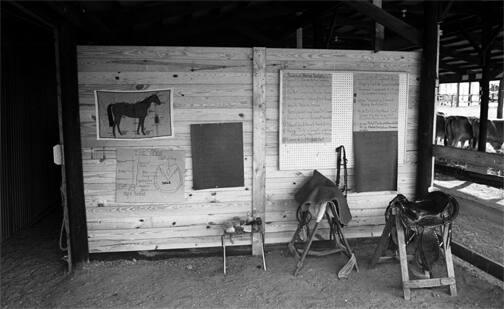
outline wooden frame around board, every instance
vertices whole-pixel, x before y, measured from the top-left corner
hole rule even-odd
[[[171,138],[175,136],[173,121],[173,88],[164,88],[162,89],[134,90],[110,90],[102,89],[94,91],[96,120],[96,128],[97,140],[145,140]],[[118,127],[113,109],[109,108],[114,105],[118,107],[114,109],[119,111],[118,115],[123,114],[121,127],[124,131],[124,121],[129,121],[126,125],[130,130],[125,134],[128,134],[125,138],[116,127]],[[123,108],[128,105],[137,105],[139,109],[146,113],[143,115],[139,114],[132,116],[125,115],[128,111],[124,108],[122,113],[119,107]],[[145,120],[149,123],[155,123],[155,130],[150,130],[145,128]],[[151,109],[157,109],[160,113],[156,111],[154,117],[148,115]],[[148,136],[153,131],[154,136]],[[107,102],[114,99],[113,103]],[[103,97],[106,93],[108,97]],[[107,125],[103,123],[110,123]]]
[[[351,94],[346,94],[352,96],[345,99],[352,100],[350,103],[353,107],[353,97],[354,92],[353,85],[353,75],[357,73],[388,74],[397,74],[399,77],[398,124],[398,165],[403,165],[406,161],[406,147],[408,108],[409,90],[409,75],[407,72],[395,71],[391,72],[377,71],[351,71],[319,70],[280,70],[279,79],[279,157],[278,166],[280,170],[310,169],[315,168],[336,168],[336,159],[330,159],[330,163],[324,161],[320,167],[312,164],[317,164],[316,160],[310,160],[310,165],[303,166],[302,163],[290,166],[281,161],[285,156],[286,148],[288,149],[283,142],[283,123],[284,95],[283,91],[284,83],[284,74],[289,73],[326,74],[342,76],[351,76],[352,82],[347,81],[347,86],[351,84],[352,86]],[[340,143],[334,141],[331,143],[320,143],[306,144],[306,147],[314,148],[316,150],[310,150],[310,155],[322,156],[327,155],[336,155],[334,150]],[[352,136],[353,119],[352,119],[348,138],[350,139],[345,142],[350,145],[345,145],[349,159],[349,166],[353,167],[353,155]],[[332,93],[333,99],[333,107],[338,104],[334,99],[340,100],[337,94]],[[302,145],[294,147],[296,150],[291,152],[299,156],[299,148],[303,149]],[[325,145],[326,150],[317,152],[316,146]],[[308,161],[310,159],[301,157],[301,162],[305,159]],[[336,123],[333,118],[333,125]],[[335,112],[333,111],[333,117]]]

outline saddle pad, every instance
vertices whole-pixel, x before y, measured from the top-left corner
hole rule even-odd
[[[295,200],[301,204],[318,204],[329,201],[335,201],[340,219],[340,223],[344,225],[348,224],[352,218],[346,199],[336,184],[316,170],[314,170],[313,174],[295,194]]]

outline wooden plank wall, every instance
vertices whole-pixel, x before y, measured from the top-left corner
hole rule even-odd
[[[243,216],[252,209],[253,145],[253,48],[143,47],[80,46],[78,50],[79,92],[84,186],[90,252],[130,251],[220,246],[221,222],[236,216]],[[407,196],[412,194],[414,187],[416,131],[416,100],[418,96],[419,53],[388,52],[266,49],[266,118],[265,145],[266,151],[265,226],[267,243],[285,242],[292,234],[296,226],[295,211],[297,206],[292,201],[293,194],[307,176],[311,175],[311,170],[278,171],[278,113],[279,69],[390,71],[410,72],[407,148],[407,163],[399,168],[399,191]],[[174,116],[175,138],[146,141],[97,141],[93,90],[112,89],[132,90],[174,88]],[[155,147],[186,151],[185,201],[181,203],[149,204],[115,203],[116,150],[120,147]],[[192,191],[192,167],[190,147],[189,125],[195,123],[232,122],[243,121],[244,135],[244,162],[245,188]],[[379,236],[382,226],[384,209],[395,192],[350,194],[349,201],[355,219],[346,232],[349,237]],[[334,177],[335,170],[322,170],[328,177]]]
[[[406,155],[406,163],[398,168],[398,191],[410,197],[414,194],[416,133],[417,121],[417,107],[420,61],[420,54],[407,52],[383,52],[375,53],[370,51],[336,50],[276,49],[267,49],[266,62],[267,79],[266,84],[267,123],[266,188],[267,199],[266,210],[266,219],[267,243],[284,242],[289,241],[297,225],[296,214],[297,205],[293,199],[294,194],[303,183],[304,179],[312,174],[312,170],[278,171],[279,78],[279,70],[292,69],[339,71],[384,71],[405,72],[409,73],[409,86]],[[350,193],[348,197],[349,206],[353,215],[353,219],[345,230],[345,236],[350,237],[359,237],[380,236],[384,222],[384,211],[390,200],[395,196],[396,192],[371,192],[367,193]],[[320,169],[323,174],[334,180],[336,173],[336,169]],[[353,169],[349,169],[349,186],[351,191],[353,185]]]

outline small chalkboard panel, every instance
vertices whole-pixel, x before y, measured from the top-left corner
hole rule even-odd
[[[394,131],[373,132],[366,131],[362,132],[354,132],[353,136],[355,163],[355,179],[354,192],[383,191],[393,191],[397,189],[397,153],[398,133]]]
[[[191,125],[191,141],[193,172],[193,189],[198,190],[202,189],[232,187],[239,187],[244,186],[243,142],[243,132],[242,123],[218,123],[214,124],[195,124]]]

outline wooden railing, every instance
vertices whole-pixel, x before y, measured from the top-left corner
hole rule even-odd
[[[433,155],[436,157],[437,161],[444,161],[454,163],[459,166],[463,165],[467,166],[463,169],[452,166],[451,164],[447,165],[436,164],[436,170],[437,170],[443,173],[452,175],[463,180],[467,180],[492,186],[502,188],[504,185],[504,178],[502,177],[502,172],[504,169],[504,155],[496,153],[488,153],[446,146],[433,145]],[[496,172],[500,172],[500,176],[492,175],[488,173],[489,168]]]

